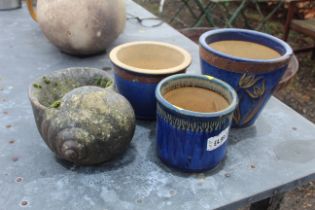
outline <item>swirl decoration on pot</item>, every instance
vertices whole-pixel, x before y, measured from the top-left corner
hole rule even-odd
[[[265,93],[266,82],[263,77],[257,77],[253,74],[246,73],[244,74],[243,74],[239,81],[238,86],[239,84],[239,88],[237,92],[240,97],[242,97],[244,93],[248,95],[248,97],[252,100],[257,101],[257,106],[253,109],[248,111],[248,112],[243,114],[243,117],[241,117],[241,108],[239,104],[233,116],[234,123],[239,126],[242,125],[247,125],[257,114],[261,108],[265,99],[264,95]]]

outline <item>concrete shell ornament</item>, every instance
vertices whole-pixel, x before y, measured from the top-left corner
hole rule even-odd
[[[35,21],[37,21],[42,31],[48,39],[51,42],[62,51],[71,54],[81,56],[96,54],[105,51],[108,46],[123,32],[125,25],[125,4],[124,0],[37,0],[36,9],[33,6],[33,0],[27,0],[28,7],[31,15]]]
[[[29,96],[38,129],[42,137],[50,149],[57,154],[57,156],[68,161],[81,165],[91,165],[101,163],[111,159],[124,152],[127,148],[134,134],[135,126],[135,117],[134,112],[130,104],[125,98],[114,91],[114,84],[106,72],[97,69],[85,68],[71,68],[58,71],[38,79],[29,87]]]

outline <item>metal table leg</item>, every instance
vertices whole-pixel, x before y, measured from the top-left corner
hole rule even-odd
[[[251,204],[250,210],[279,210],[280,208],[281,203],[284,197],[284,196],[283,192],[272,197],[256,202]]]

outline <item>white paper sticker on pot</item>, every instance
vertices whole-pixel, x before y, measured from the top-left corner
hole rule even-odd
[[[207,151],[212,151],[216,149],[225,143],[228,138],[229,131],[229,127],[227,128],[220,133],[219,135],[209,138],[207,142]]]

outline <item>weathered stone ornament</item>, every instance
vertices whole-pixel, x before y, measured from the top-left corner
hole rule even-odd
[[[36,11],[33,8],[33,0],[27,0],[27,5],[34,20],[37,21],[42,31],[48,39],[51,42],[64,52],[75,55],[81,55],[81,56],[94,54],[102,52],[122,33],[125,26],[125,0],[37,0]]]
[[[56,153],[58,157],[77,164],[84,165],[98,164],[111,159],[124,152],[127,148],[133,136],[135,128],[135,117],[133,109],[127,100],[122,96],[115,92],[113,82],[106,72],[100,70],[88,68],[71,68],[55,72],[39,79],[32,84],[29,89],[29,95],[38,129],[42,137],[51,150]]]

